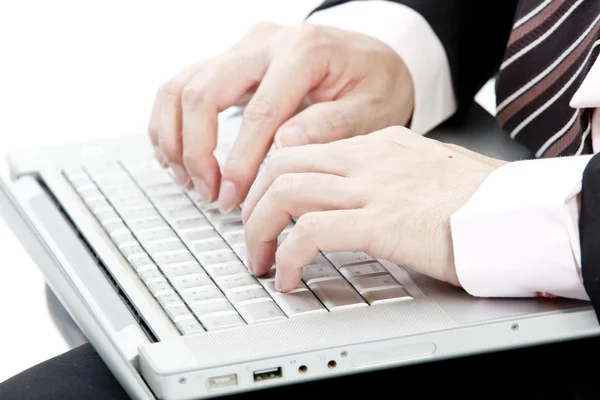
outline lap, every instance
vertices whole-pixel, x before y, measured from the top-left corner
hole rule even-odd
[[[461,398],[486,399],[490,398],[533,399],[586,399],[599,398],[600,384],[593,379],[594,365],[600,354],[600,337],[555,344],[420,364],[325,380],[231,396],[230,399],[281,399],[286,397],[317,396],[333,392],[336,396],[355,396],[357,390],[376,397],[386,391],[394,391],[401,397],[417,395],[421,398],[455,395]],[[40,364],[0,384],[0,399],[6,400],[101,399],[124,399],[128,398],[116,380],[90,345],[85,344],[69,352]]]

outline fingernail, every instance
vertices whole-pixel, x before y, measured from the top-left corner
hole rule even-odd
[[[212,202],[212,194],[209,189],[205,182],[202,179],[198,178],[192,178],[193,185],[196,190],[200,195],[204,201],[208,202]]]
[[[190,181],[190,177],[182,166],[177,164],[169,164],[169,167],[172,171],[176,181],[179,185],[183,187],[187,187],[189,185]]]
[[[299,146],[308,144],[308,141],[303,131],[299,128],[294,126],[295,127],[290,127],[281,129],[277,134],[275,140],[276,146],[279,148],[286,147]]]
[[[235,207],[236,195],[236,189],[235,184],[231,181],[226,180],[221,183],[219,198],[219,206],[221,213],[225,214],[231,211]]]
[[[277,291],[281,291],[281,281],[280,274],[277,270],[276,272],[275,277],[275,288]]]
[[[248,254],[247,261],[247,266],[249,271],[253,276],[254,274],[254,266],[251,260],[249,255]]]
[[[156,146],[154,147],[155,157],[160,165],[163,167],[166,165],[166,159],[163,152],[162,151],[159,147]]]

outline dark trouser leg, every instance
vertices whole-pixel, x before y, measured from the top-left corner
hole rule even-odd
[[[600,359],[600,337],[563,343],[423,364],[295,385],[231,396],[231,399],[283,400],[291,398],[315,399],[356,398],[360,395],[373,399],[381,398],[391,391],[393,398],[444,399],[540,399],[583,400],[600,398],[600,380],[597,376],[597,364]],[[89,344],[31,368],[0,385],[0,400],[59,400],[81,399],[88,400],[125,399],[126,395]]]

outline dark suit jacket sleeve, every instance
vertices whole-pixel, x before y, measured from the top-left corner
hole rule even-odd
[[[475,95],[479,90],[497,71],[501,63],[512,26],[518,0],[502,0],[498,1],[472,0],[392,0],[412,8],[424,17],[437,35],[444,47],[449,61],[458,107],[458,112],[453,120],[460,120],[464,113],[472,103]],[[313,12],[342,4],[352,0],[327,0]]]
[[[583,174],[582,183],[579,227],[581,252],[581,261],[582,275],[584,286],[595,310],[598,319],[600,322],[600,154],[595,154],[586,167]]]

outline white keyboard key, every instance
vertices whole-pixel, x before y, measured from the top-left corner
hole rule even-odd
[[[347,265],[366,262],[372,262],[376,261],[374,258],[361,251],[354,251],[350,252],[344,252],[328,253],[324,256],[337,268]]]
[[[128,221],[127,224],[128,226],[134,233],[137,236],[139,232],[151,229],[154,230],[161,228],[167,228],[168,224],[161,218],[156,218],[144,219]]]
[[[196,303],[190,306],[190,307],[198,319],[210,314],[223,313],[232,313],[236,312],[234,308],[229,301],[224,298],[220,299],[215,299]]]
[[[168,239],[177,238],[177,236],[173,230],[169,226],[165,226],[158,229],[154,229],[146,230],[136,233],[136,236],[141,243],[144,244],[156,241]]]
[[[182,239],[187,243],[199,241],[203,241],[211,239],[220,239],[222,240],[217,232],[211,229],[200,229],[198,230],[192,230],[184,231],[179,233]]]
[[[161,216],[154,207],[141,207],[139,208],[131,208],[124,210],[119,210],[119,214],[126,222],[131,220],[144,219],[157,218]]]
[[[221,223],[221,222],[225,223],[235,221],[240,221],[242,218],[240,209],[233,210],[227,214],[223,214],[218,210],[209,210],[205,212],[205,216],[213,223]]]
[[[188,305],[192,306],[196,303],[201,302],[208,300],[215,300],[224,298],[223,294],[216,286],[212,285],[213,286],[205,286],[192,289],[185,290],[181,292],[181,296]]]
[[[192,253],[196,255],[215,251],[220,250],[225,250],[229,248],[225,242],[219,237],[215,237],[214,239],[209,239],[202,241],[192,242],[188,244],[189,248]]]
[[[178,276],[176,277],[171,277],[169,280],[175,289],[180,293],[185,290],[207,286],[212,287],[215,285],[207,276],[204,272],[195,274]]]
[[[175,194],[181,193],[181,189],[175,184],[166,184],[168,185],[163,185],[147,188],[145,192],[149,198],[155,198]]]
[[[362,293],[363,297],[372,305],[382,304],[387,303],[399,301],[411,300],[413,299],[403,287],[396,287],[392,288],[386,289],[367,291]]]
[[[173,225],[176,230],[182,232],[186,230],[192,230],[213,229],[211,224],[203,217],[194,217],[192,218],[179,220],[173,222]]]
[[[239,232],[244,230],[243,222],[241,218],[235,218],[230,220],[226,220],[219,222],[213,223],[216,229],[223,234],[230,232]]]
[[[105,222],[116,221],[121,221],[121,219],[119,215],[112,208],[110,209],[101,209],[94,213],[96,217],[101,223]]]
[[[127,196],[121,197],[121,196],[110,199],[111,204],[116,208],[114,209],[120,210],[124,208],[135,207],[143,207],[147,206],[151,204],[149,200],[142,194],[137,196],[129,197],[125,197]]]
[[[104,199],[105,197],[100,190],[95,187],[88,187],[86,188],[78,191],[79,194],[83,200],[87,202],[93,199],[95,200],[100,199]]]
[[[151,266],[155,268],[156,268],[155,264],[152,261],[148,255],[144,254],[140,254],[133,257],[128,258],[128,261],[136,271],[139,271],[143,269],[149,269],[146,267]]]
[[[195,205],[191,204],[192,205],[180,207],[173,209],[165,211],[165,217],[170,221],[184,220],[189,219],[203,217],[200,211]]]
[[[161,280],[156,280],[148,282],[147,287],[154,297],[159,296],[157,295],[173,292],[173,288],[166,279],[159,279]]]
[[[138,272],[138,274],[140,278],[146,285],[150,282],[160,279],[165,279],[165,278],[162,273],[157,269],[159,268],[152,268],[150,269],[146,269]]]
[[[283,311],[290,317],[315,313],[327,312],[327,310],[311,291],[305,290],[301,291],[297,291],[289,293],[278,293],[273,295],[273,298]]]
[[[222,263],[235,261],[239,261],[239,258],[230,250],[221,250],[223,251],[218,251],[201,254],[197,255],[198,259],[203,267],[207,268],[210,266]]]
[[[363,299],[352,287],[346,280],[340,277],[339,279],[326,280],[322,281],[318,281],[308,285],[313,292],[330,311],[347,308],[361,306],[366,306],[367,304]]]
[[[361,276],[353,278],[350,282],[356,289],[360,293],[371,290],[376,289],[385,289],[397,287],[401,286],[391,275],[386,273],[381,275]]]
[[[201,325],[196,319],[192,317],[192,318],[181,319],[176,322],[176,326],[183,335],[189,335],[206,331],[204,329]]]
[[[172,304],[165,306],[165,310],[171,319],[171,320],[175,322],[179,320],[193,318],[193,315],[185,304],[180,303],[178,304]]]
[[[220,315],[218,314],[205,316],[200,320],[204,327],[209,331],[246,325],[243,319],[236,312],[235,314],[224,314]]]
[[[203,200],[202,199],[200,195],[196,190],[192,189],[186,191],[187,196],[193,201],[195,202],[199,202]]]
[[[125,233],[130,233],[130,231],[125,224],[121,221],[106,221],[102,223],[102,225],[109,235],[115,235]]]
[[[302,277],[304,281],[308,284],[320,280],[336,278],[340,278],[340,274],[331,264],[319,264],[306,266],[303,268]]]
[[[233,232],[225,233],[223,236],[224,240],[232,246],[243,243],[245,243],[245,236],[244,231],[236,231],[238,232]]]
[[[235,275],[228,275],[217,277],[215,280],[218,286],[225,292],[231,289],[236,289],[250,287],[260,287],[260,285],[256,278],[251,275],[247,272]]]
[[[243,302],[265,298],[271,298],[263,288],[242,288],[235,290],[231,290],[227,292],[227,296],[232,303],[236,305]]]
[[[149,243],[144,246],[147,252],[151,254],[156,254],[174,251],[179,250],[185,250],[186,248],[180,240],[176,238],[169,239],[160,241],[156,241]]]
[[[210,203],[205,202],[201,200],[202,201],[195,201],[195,203],[203,212],[207,212],[213,210],[217,210],[219,209],[219,205],[217,201]]]
[[[136,258],[134,257],[142,254],[146,254],[145,250],[137,243],[132,243],[134,244],[126,244],[122,246],[119,248],[121,252],[127,259],[132,258]]]
[[[179,251],[167,253],[151,254],[157,265],[162,268],[168,265],[173,264],[177,264],[187,262],[196,261],[192,255],[189,251],[185,250],[186,251]]]
[[[235,253],[240,259],[244,264],[247,264],[247,255],[246,248],[244,243],[236,245],[232,248]]]
[[[342,275],[348,279],[375,274],[388,273],[384,266],[378,262],[371,262],[371,263],[348,265],[350,266],[341,267],[339,271]]]
[[[119,247],[127,245],[131,245],[137,243],[136,239],[134,237],[131,233],[127,232],[126,233],[116,234],[112,236],[111,235],[111,240]]]
[[[247,268],[239,261],[234,261],[227,263],[223,263],[207,267],[206,266],[206,270],[211,277],[215,278],[223,276],[232,275],[243,273],[248,273]]]
[[[161,305],[165,308],[170,305],[179,304],[183,304],[182,300],[177,293],[173,292],[169,293],[166,293],[156,296],[156,298]]]
[[[248,324],[263,322],[281,319],[285,319],[285,315],[277,305],[276,303],[269,299],[270,300],[242,304],[238,305],[237,308],[240,314]]]
[[[193,261],[194,262],[185,262],[187,263],[169,265],[162,267],[161,270],[164,274],[170,280],[174,279],[178,277],[186,276],[191,275],[197,275],[201,274],[207,277],[204,271],[201,267],[197,262]]]
[[[174,194],[155,198],[155,202],[158,208],[163,209],[168,209],[180,207],[184,207],[193,204],[187,196],[181,193]]]

